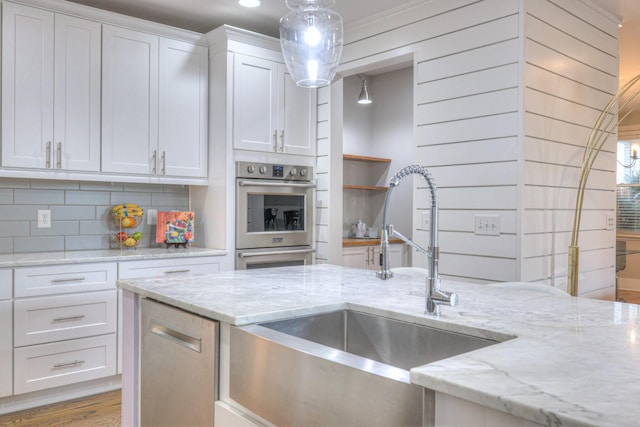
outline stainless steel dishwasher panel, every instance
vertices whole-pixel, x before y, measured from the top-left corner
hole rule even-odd
[[[217,397],[217,371],[219,323],[149,299],[141,299],[141,309],[140,422],[142,427],[213,426],[214,412],[214,403]]]

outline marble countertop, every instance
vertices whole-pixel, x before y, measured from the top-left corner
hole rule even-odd
[[[69,251],[13,254],[0,254],[0,268],[7,268],[44,265],[65,264],[97,262],[144,260],[168,258],[172,258],[206,256],[222,256],[228,253],[224,250],[210,249],[193,247],[181,248],[169,247],[171,248],[144,248],[103,250]]]
[[[495,345],[411,369],[411,380],[416,384],[544,425],[555,426],[637,426],[640,419],[640,368],[640,306],[636,305],[446,281],[441,285],[444,290],[457,292],[460,300],[458,307],[443,307],[439,317],[424,314],[425,292],[423,281],[401,273],[389,281],[375,279],[375,272],[329,265],[236,271],[189,277],[118,281],[120,287],[204,316],[237,325],[247,324],[343,308],[349,308],[439,328],[504,341]]]

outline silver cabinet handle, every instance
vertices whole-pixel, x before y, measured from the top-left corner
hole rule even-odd
[[[76,277],[76,278],[56,279],[55,279],[50,282],[55,283],[61,283],[78,282],[86,280],[86,278],[84,277]]]
[[[46,168],[51,168],[51,154],[52,156],[51,149],[51,141],[48,141],[46,145]]]
[[[152,174],[156,174],[157,168],[157,150],[155,150],[153,151],[152,160]]]
[[[274,137],[274,143],[273,148],[274,146],[274,151],[278,152],[276,151],[278,150],[277,145],[277,130],[278,129],[274,130],[273,139]]]
[[[161,174],[164,175],[166,174],[166,152],[162,150],[161,161],[162,166],[161,170]]]
[[[58,142],[56,152],[57,159],[56,160],[56,165],[57,169],[62,169],[61,164],[62,151],[61,150],[61,142]]]
[[[156,324],[151,327],[150,331],[154,334],[199,353],[201,352],[201,338],[194,337],[177,331],[173,329],[159,324]]]
[[[183,273],[187,273],[191,271],[190,269],[184,269],[182,270],[175,270],[165,271],[164,274],[174,274]]]
[[[285,131],[283,130],[282,129],[280,136],[281,143],[280,147],[280,151],[283,152],[284,152],[284,135]]]
[[[84,319],[85,315],[71,315],[73,316],[59,317],[55,318],[54,317],[53,322],[57,322],[72,321]]]
[[[76,366],[82,364],[86,363],[85,362],[84,360],[76,360],[72,362],[62,363],[58,363],[53,365],[53,368],[56,369],[64,368],[69,367]]]
[[[265,187],[272,187],[295,188],[315,188],[316,184],[311,183],[307,184],[303,183],[283,182],[273,181],[246,180],[238,181],[238,185],[242,187],[256,186]]]
[[[316,249],[301,249],[297,250],[279,250],[260,252],[241,252],[237,255],[241,258],[256,257],[265,256],[280,255],[299,254],[314,253]]]

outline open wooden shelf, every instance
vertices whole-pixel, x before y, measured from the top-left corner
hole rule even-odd
[[[390,163],[391,159],[387,158],[383,158],[364,156],[347,154],[343,154],[343,160],[360,161],[364,162],[379,163]]]

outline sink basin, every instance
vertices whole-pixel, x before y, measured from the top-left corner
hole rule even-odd
[[[433,420],[434,393],[410,383],[409,370],[414,367],[495,344],[493,340],[446,331],[351,310],[336,311],[265,323],[231,328],[230,341],[230,397],[261,417],[278,426],[313,425],[421,426]]]

